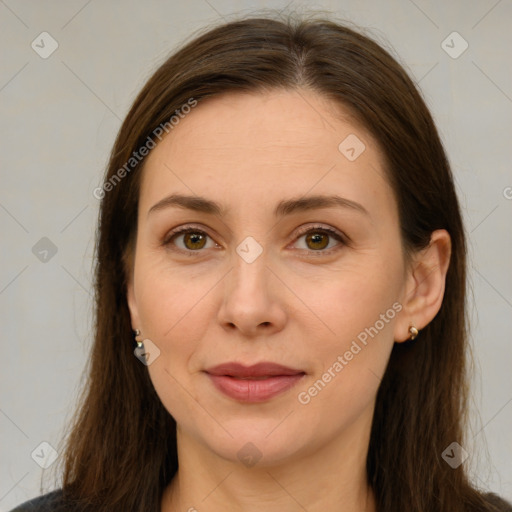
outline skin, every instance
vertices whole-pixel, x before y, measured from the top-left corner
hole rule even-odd
[[[450,237],[444,229],[433,232],[430,246],[406,262],[401,247],[397,203],[382,169],[383,157],[374,139],[339,106],[309,90],[255,93],[231,93],[200,102],[149,155],[143,173],[133,268],[129,276],[128,297],[132,326],[159,348],[160,356],[147,368],[160,400],[178,424],[179,471],[163,494],[161,512],[194,510],[225,511],[227,502],[231,511],[375,511],[375,500],[366,480],[365,465],[376,395],[394,343],[408,340],[411,323],[421,331],[438,313],[442,301],[450,253]],[[263,403],[241,403],[216,391],[204,369],[231,360],[248,365],[267,360],[306,371],[299,385]],[[298,394],[309,389],[349,348],[360,332],[373,325],[398,301],[402,308],[367,344],[307,404],[299,403]],[[279,200],[333,193],[361,204],[368,212],[368,217],[353,209],[335,207],[296,212],[277,219],[272,213]],[[170,206],[147,214],[151,207],[171,193],[204,196],[230,209],[224,217]],[[355,161],[349,161],[337,147],[350,134],[356,134],[367,147]],[[191,223],[209,236],[200,243],[181,234],[164,246],[171,229]],[[264,250],[251,264],[244,260],[235,249],[250,235]],[[249,468],[236,454],[248,442],[259,462]],[[347,243],[318,231],[317,226],[334,228],[349,238]],[[310,226],[319,239],[311,240],[297,228]]]

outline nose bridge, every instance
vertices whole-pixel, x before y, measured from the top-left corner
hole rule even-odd
[[[235,292],[235,288],[244,293],[259,293],[267,286],[268,274],[269,272],[267,268],[269,252],[268,248],[264,248],[263,243],[258,242],[253,236],[246,236],[235,248],[233,256],[233,269],[230,278],[232,285],[231,292]]]
[[[259,202],[257,206],[254,202],[250,201],[240,205],[236,213],[234,230],[235,238],[238,241],[234,247],[233,262],[233,277],[243,278],[243,281],[261,278],[266,270],[264,265],[268,262],[269,248],[268,243],[270,234],[263,207]],[[241,191],[243,197],[249,197],[245,185]]]
[[[277,291],[275,277],[268,267],[270,263],[270,252],[252,236],[246,236],[235,248],[233,252],[232,269],[226,277],[223,300],[219,312],[219,322],[225,326],[236,327],[245,334],[255,335],[258,331],[258,326],[270,327],[279,330],[283,327],[286,316],[284,308],[280,306],[279,299],[276,295]]]

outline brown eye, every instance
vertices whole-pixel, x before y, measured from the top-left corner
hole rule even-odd
[[[183,241],[186,248],[192,250],[201,249],[205,246],[206,237],[202,234],[198,232],[190,232],[183,235]]]
[[[172,249],[186,254],[201,253],[205,249],[218,246],[208,234],[202,230],[191,226],[186,226],[172,231],[163,242],[163,246],[168,246]],[[314,227],[302,231],[303,234],[298,237],[297,240],[304,238],[304,242],[305,247],[299,247],[300,249],[313,254],[318,252],[318,255],[329,254],[342,246],[346,245],[344,237],[339,233],[333,229],[324,227]],[[338,244],[331,245],[332,240],[338,241]],[[209,238],[213,245],[207,246]]]
[[[168,246],[176,246],[176,249],[185,252],[201,252],[201,250],[207,248],[206,245],[209,238],[209,235],[203,231],[195,228],[188,227],[179,229],[170,233],[170,235],[164,240],[163,245]]]
[[[329,241],[329,237],[326,233],[315,232],[306,235],[306,244],[311,244],[313,245],[308,245],[311,249],[315,250],[319,250],[323,249],[328,245]]]
[[[311,253],[318,252],[322,254],[328,254],[338,249],[346,243],[342,235],[333,229],[322,227],[313,227],[308,230],[304,230],[302,235],[297,239],[299,240],[303,238],[305,247],[298,247]],[[337,240],[338,244],[328,247],[331,239]]]

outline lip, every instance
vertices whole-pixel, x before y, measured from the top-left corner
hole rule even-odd
[[[235,400],[248,403],[264,402],[286,391],[297,384],[306,375],[303,370],[291,368],[271,362],[262,362],[248,367],[238,363],[229,362],[205,370],[215,387],[224,394]]]
[[[233,377],[244,378],[273,376],[277,376],[286,375],[284,376],[296,375],[300,373],[306,373],[300,369],[296,369],[270,362],[262,362],[249,366],[234,362],[228,362],[210,368],[205,371],[211,375],[225,375]]]

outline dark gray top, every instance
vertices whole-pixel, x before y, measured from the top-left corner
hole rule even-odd
[[[61,495],[61,490],[56,490],[35,498],[31,500],[19,505],[14,509],[10,512],[50,512],[54,507],[56,503],[60,501]]]
[[[35,498],[20,505],[10,512],[53,512],[53,511],[57,505],[62,505],[61,498],[62,490],[56,490]],[[512,512],[512,504],[504,500],[494,493],[490,493],[485,496],[489,503],[497,507],[501,512]],[[66,510],[69,512],[73,512],[72,508],[60,509],[58,510]]]

